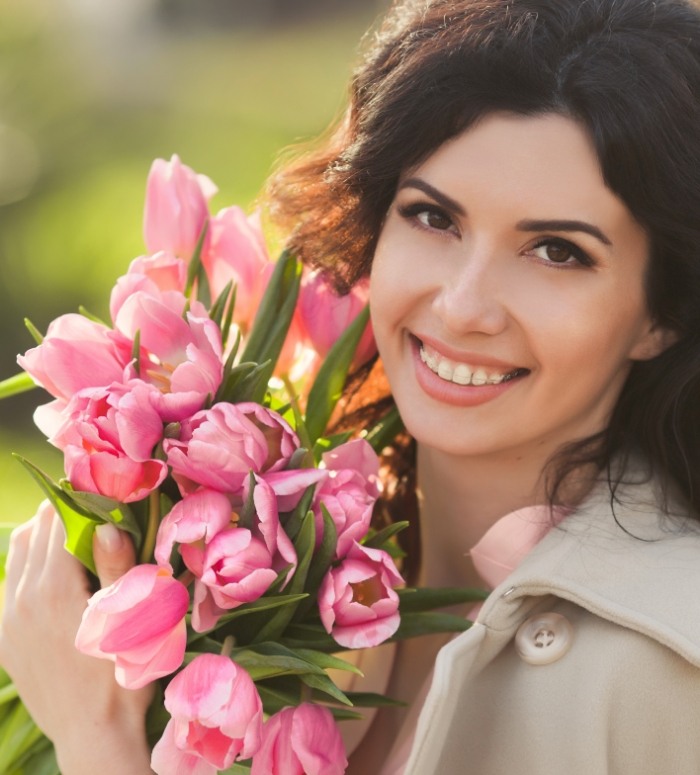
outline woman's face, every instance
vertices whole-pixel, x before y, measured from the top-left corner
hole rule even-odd
[[[494,113],[446,144],[402,178],[378,241],[371,277],[371,312],[378,345],[397,404],[408,429],[421,443],[458,455],[550,455],[563,443],[591,435],[605,426],[633,360],[651,358],[660,351],[664,335],[654,328],[645,304],[644,281],[649,249],[647,236],[620,199],[606,188],[592,144],[584,130],[572,120],[558,115],[531,117]]]

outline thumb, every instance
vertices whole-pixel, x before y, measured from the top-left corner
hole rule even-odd
[[[97,526],[93,543],[93,555],[98,577],[103,588],[112,584],[131,568],[135,563],[135,553],[132,541],[127,534],[110,523],[105,523]]]

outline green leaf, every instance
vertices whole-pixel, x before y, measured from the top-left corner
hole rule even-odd
[[[406,703],[380,694],[367,692],[346,692],[347,696],[355,707],[405,707]]]
[[[85,307],[83,305],[79,305],[78,310],[81,315],[91,321],[106,327],[108,327],[107,323],[99,317],[92,313]]]
[[[76,491],[67,480],[61,480],[59,486],[70,498],[72,502],[84,510],[87,516],[96,518],[100,521],[110,522],[117,527],[126,531],[134,537],[137,548],[142,540],[142,530],[128,504],[123,504],[113,499],[98,494]]]
[[[333,669],[351,672],[363,676],[362,671],[354,665],[344,660],[329,654],[311,649],[299,648],[292,650],[301,658],[316,665],[324,670]]]
[[[263,599],[276,596],[286,583],[289,573],[293,567],[293,563],[289,563],[280,569],[276,578],[268,588],[264,594]]]
[[[222,380],[223,385],[228,379],[234,367],[234,362],[238,352],[242,339],[240,328],[237,332],[236,339],[228,355],[224,365]]]
[[[41,345],[43,341],[44,337],[34,325],[28,317],[24,319],[25,326],[28,330],[37,344],[37,345]]]
[[[335,434],[329,436],[323,436],[317,439],[314,444],[313,451],[315,461],[320,461],[323,454],[332,450],[348,441],[353,435],[352,431]]]
[[[299,437],[302,448],[309,450],[312,445],[309,438],[301,408],[299,404],[298,395],[289,379],[285,376],[283,379],[288,396],[294,420],[293,424]]]
[[[220,617],[217,627],[224,624],[246,615],[257,612],[292,605],[307,597],[306,593],[300,593],[296,594],[290,594],[278,595],[270,597],[262,597],[255,601],[240,606],[231,612]]]
[[[12,683],[12,680],[8,673],[0,665],[0,687],[4,687]]]
[[[300,687],[290,691],[288,686],[278,681],[273,680],[265,683],[257,683],[256,687],[263,703],[265,713],[271,714],[280,710],[285,707],[298,705],[301,700],[301,696]]]
[[[310,565],[304,588],[309,595],[309,599],[299,605],[293,620],[298,621],[306,615],[316,600],[318,590],[334,558],[337,547],[337,530],[334,522],[325,505],[321,503],[321,509],[323,520],[323,538],[313,557],[313,561]]]
[[[306,648],[318,651],[334,653],[344,650],[325,630],[321,624],[308,624],[310,623],[297,624],[293,623],[288,626],[281,637],[281,641],[287,646],[291,648],[298,649]]]
[[[39,386],[33,380],[30,375],[25,372],[21,372],[0,382],[0,399],[7,398],[34,389]]]
[[[8,681],[1,686],[0,691],[0,707],[18,698],[18,692],[15,686],[8,677]]]
[[[54,747],[50,740],[42,736],[39,740],[28,749],[16,762],[16,769],[14,769],[7,775],[60,775]]]
[[[3,743],[0,747],[0,773],[11,772],[14,764],[36,744],[44,735],[33,721],[25,707],[21,702],[17,701],[8,713],[4,715],[0,727],[0,739]]]
[[[237,293],[237,288],[234,286],[225,314],[220,327],[222,340],[222,346],[225,348],[227,344],[233,319]],[[235,350],[237,350],[241,339],[241,332],[239,328],[237,332],[237,340],[235,344]]]
[[[288,605],[296,604],[308,596],[304,593],[299,594],[292,594],[276,595],[268,597],[262,597],[255,601],[241,605],[229,613],[220,617],[215,628],[204,633],[190,632],[188,638],[188,644],[192,644],[209,635],[230,633],[234,635],[242,634],[235,630],[231,630],[225,626],[243,617]],[[288,573],[288,566],[278,576]]]
[[[268,381],[272,371],[270,360],[260,364],[249,362],[243,362],[232,368],[227,378],[222,384],[217,392],[214,403],[224,402],[237,403],[248,401],[254,401],[262,404],[267,388]]]
[[[397,641],[424,635],[439,633],[462,632],[470,628],[473,623],[463,617],[449,614],[434,612],[419,612],[417,613],[409,613],[401,616],[401,622],[397,631],[390,640]]]
[[[363,713],[351,710],[347,706],[337,707],[327,706],[336,721],[361,720],[365,717]]]
[[[239,649],[232,649],[231,658],[248,672],[255,681],[267,678],[285,675],[304,675],[308,674],[325,675],[324,670],[314,663],[300,657],[296,652],[276,643],[261,643],[250,647]]]
[[[369,308],[365,307],[338,339],[327,355],[317,375],[308,397],[306,412],[306,427],[312,442],[322,436],[337,403],[342,393],[355,351],[369,320]]]
[[[392,524],[375,533],[365,540],[363,541],[363,545],[372,548],[380,548],[395,535],[408,527],[410,523],[407,521],[400,521]]]
[[[221,331],[224,314],[234,285],[233,280],[230,280],[219,295],[209,311],[209,316],[212,321],[216,323]]]
[[[365,438],[368,442],[378,454],[386,447],[391,445],[396,436],[404,430],[404,424],[400,417],[397,407],[393,406],[381,419],[373,428],[369,430]]]
[[[307,487],[294,510],[287,515],[282,517],[282,521],[284,529],[290,539],[294,541],[300,530],[304,519],[308,512],[312,502],[316,486],[316,483]]]
[[[254,471],[250,469],[249,476],[249,484],[248,495],[239,512],[239,517],[238,526],[249,530],[253,527],[256,510],[254,499],[254,495],[257,484]]]
[[[315,690],[323,693],[343,704],[348,706],[352,706],[352,702],[335,684],[326,674],[320,675],[313,673],[299,675],[300,680],[306,685]]]
[[[302,265],[289,251],[284,251],[277,262],[256,315],[245,349],[241,357],[241,361],[250,361],[260,364],[267,361],[265,386],[272,374],[282,349],[296,306],[301,279]],[[261,403],[266,391],[262,391],[248,399]]]
[[[152,685],[154,688],[154,695],[147,712],[146,719],[146,732],[149,745],[152,748],[162,735],[165,728],[171,717],[164,705],[164,696],[162,684],[156,681]]]
[[[297,554],[297,568],[286,589],[288,594],[298,594],[303,592],[315,543],[315,528],[313,512],[309,511],[304,519],[300,530],[294,542],[294,546]],[[279,611],[265,624],[255,637],[255,642],[270,641],[277,641],[293,617],[297,606],[290,605]]]
[[[201,260],[201,254],[205,238],[209,225],[206,221],[199,236],[197,244],[189,263],[186,283],[184,295],[189,297],[195,282],[198,281],[198,296],[200,301],[208,308],[210,303],[208,283]]]
[[[64,525],[66,533],[65,548],[87,567],[92,573],[96,573],[92,553],[92,540],[97,521],[80,507],[73,503],[67,493],[62,490],[50,477],[23,457],[13,454],[20,461],[39,485],[51,502],[59,515]]]
[[[247,760],[247,762],[234,763],[231,767],[225,770],[219,771],[219,775],[250,775],[251,768],[252,764],[251,765],[252,760]]]
[[[407,588],[398,590],[399,604],[402,617],[408,613],[428,611],[469,602],[477,602],[485,600],[488,595],[487,591],[475,588]]]

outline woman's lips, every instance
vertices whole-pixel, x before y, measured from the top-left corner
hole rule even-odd
[[[429,395],[437,400],[456,405],[471,406],[487,402],[499,396],[516,382],[529,374],[529,370],[496,359],[475,354],[466,354],[460,353],[458,358],[455,351],[443,345],[436,347],[434,341],[420,339],[411,334],[411,343],[419,385]]]

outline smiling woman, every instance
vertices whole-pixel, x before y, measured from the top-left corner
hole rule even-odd
[[[563,443],[603,431],[634,361],[656,357],[670,340],[664,327],[655,326],[648,311],[644,289],[649,250],[647,235],[621,200],[605,186],[595,152],[584,130],[570,119],[554,115],[531,117],[495,113],[444,145],[400,183],[377,244],[371,274],[371,304],[375,333],[384,366],[406,426],[416,440],[429,448],[467,457],[501,455],[507,464],[523,458],[539,472]]]
[[[350,773],[462,773],[465,760],[481,775],[516,773],[695,773],[700,756],[687,719],[700,719],[700,621],[690,615],[700,562],[700,253],[700,13],[684,0],[407,0],[397,2],[354,76],[351,107],[330,141],[280,173],[271,186],[273,214],[290,229],[292,247],[333,274],[340,288],[369,274],[372,319],[384,373],[413,443],[404,457],[394,454],[393,508],[403,518],[415,487],[421,562],[413,571],[424,585],[487,584],[495,588],[470,631],[447,646],[431,639],[399,646],[389,671],[388,691],[406,702],[409,710],[382,710],[350,760]],[[376,382],[370,378],[364,392],[376,398]]]
[[[405,703],[365,717],[348,748],[350,775],[452,775],[469,767],[478,774],[695,775],[700,761],[700,619],[697,606],[700,562],[700,11],[691,0],[399,0],[374,36],[354,77],[350,107],[334,133],[308,155],[280,169],[269,188],[269,214],[289,232],[288,246],[346,290],[368,277],[379,360],[355,376],[338,429],[354,428],[394,400],[407,428],[405,444],[386,451],[386,494],[381,510],[402,518],[414,512],[411,574],[424,586],[483,585],[492,590],[482,607],[463,612],[476,623],[449,643],[433,635],[362,655],[363,691],[383,690]],[[12,652],[6,644],[30,642],[38,627],[26,605],[36,587],[30,571],[49,559],[80,609],[79,581],[60,551],[56,525],[45,512],[17,535],[8,575],[18,592],[14,613],[0,631],[0,656],[55,741],[67,775],[91,771],[148,772],[143,731],[144,696],[127,697],[110,683],[111,675],[72,658],[69,672],[94,685],[102,703],[91,709],[74,687],[64,687],[81,723],[68,725],[42,690],[65,655],[52,637],[46,660]],[[133,560],[123,545],[96,548],[97,567],[125,570]],[[104,730],[88,763],[77,758],[86,728]],[[353,624],[339,608],[327,615],[350,637]],[[322,763],[303,766],[307,775],[327,775]],[[298,775],[298,769],[276,770],[271,775]]]

